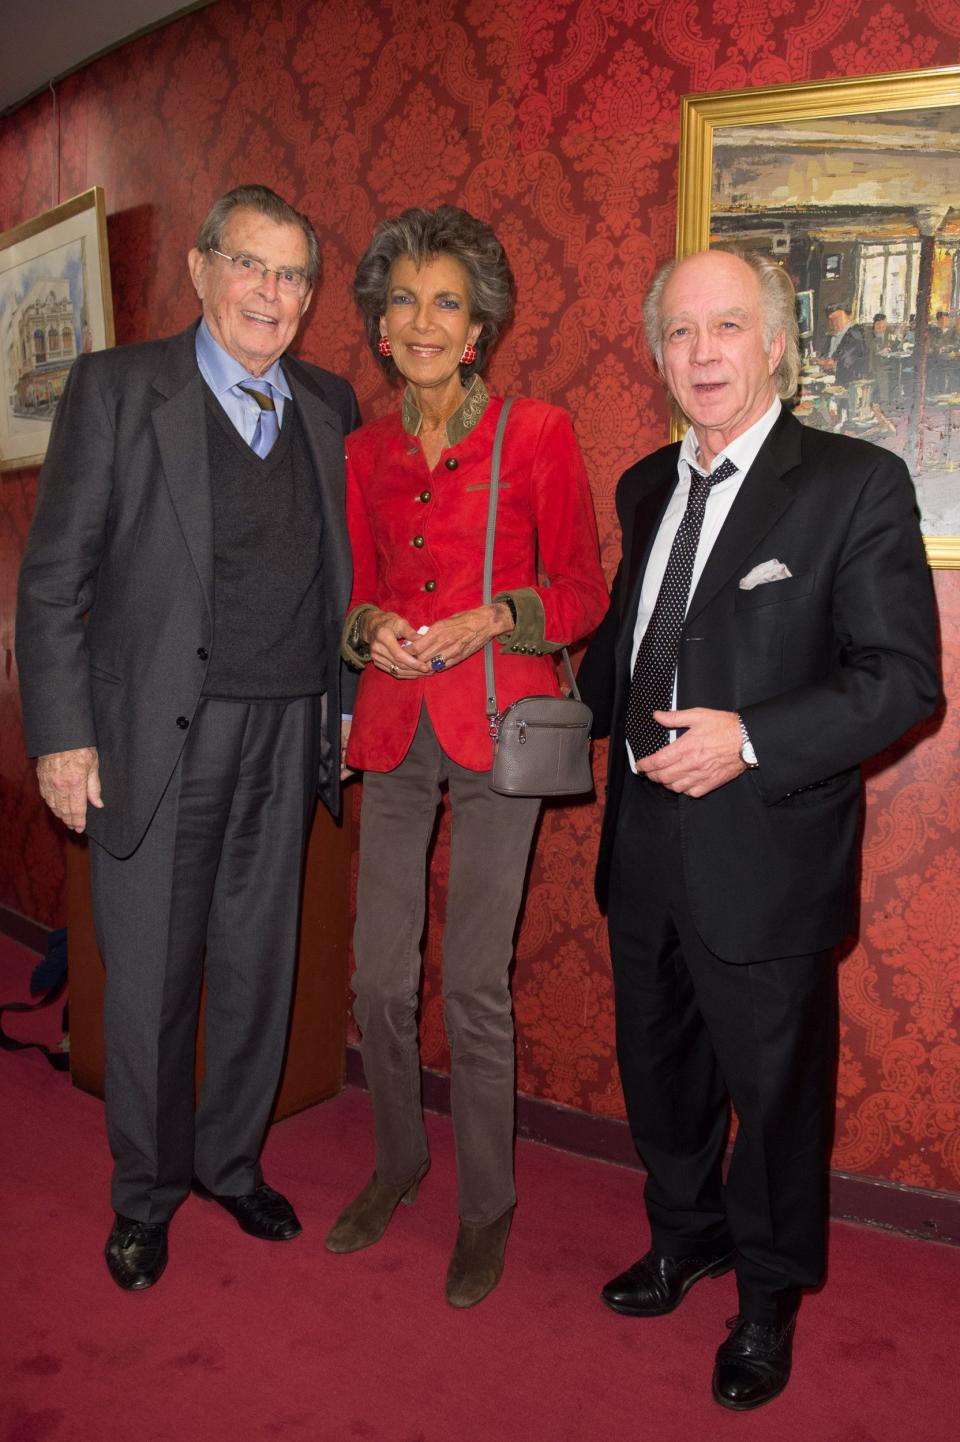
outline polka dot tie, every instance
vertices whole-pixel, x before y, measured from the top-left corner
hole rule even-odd
[[[279,425],[271,386],[266,382],[261,382],[259,387],[249,383],[241,383],[238,388],[254,399],[260,408],[260,412],[256,428],[250,442],[251,447],[259,457],[264,459],[268,456],[279,433]]]
[[[688,603],[692,574],[708,496],[712,487],[733,475],[738,467],[726,458],[713,472],[706,476],[690,467],[691,482],[687,505],[674,539],[655,604],[639,648],[632,673],[626,720],[626,737],[635,760],[650,755],[668,743],[669,731],[651,718],[653,710],[671,710],[681,636]]]

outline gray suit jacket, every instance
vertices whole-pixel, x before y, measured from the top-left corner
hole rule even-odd
[[[115,856],[130,855],[142,838],[177,761],[201,693],[213,634],[213,539],[204,386],[195,358],[195,324],[179,336],[78,357],[58,408],[20,576],[16,646],[28,753],[37,755],[91,745],[98,746],[104,808],[88,810],[87,832]],[[324,739],[319,790],[335,815],[339,806],[340,634],[351,587],[352,571],[344,508],[344,434],[359,422],[355,396],[346,380],[287,356],[283,363],[313,461],[322,508],[327,670]]]

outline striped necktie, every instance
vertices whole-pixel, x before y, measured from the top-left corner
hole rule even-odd
[[[675,536],[654,607],[639,647],[632,674],[626,717],[626,737],[635,760],[654,753],[669,742],[669,730],[652,719],[653,710],[671,710],[682,631],[688,604],[692,574],[708,496],[712,487],[735,473],[738,466],[726,459],[707,477],[690,466],[691,484],[686,508]]]
[[[260,458],[267,458],[279,434],[279,425],[271,387],[268,382],[261,382],[259,386],[248,383],[241,383],[238,388],[253,397],[260,409],[257,424],[250,442],[251,447]]]

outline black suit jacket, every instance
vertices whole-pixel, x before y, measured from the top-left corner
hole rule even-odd
[[[31,756],[91,745],[98,746],[104,809],[88,808],[87,832],[115,856],[129,855],[140,842],[178,758],[200,696],[213,634],[213,535],[203,378],[197,368],[194,325],[178,336],[78,357],[57,410],[20,577],[17,624],[17,652],[27,749]],[[322,507],[327,659],[325,732],[319,790],[331,811],[339,807],[340,634],[353,577],[345,519],[344,435],[360,420],[353,391],[345,380],[288,356],[282,360],[313,463]]]
[[[751,466],[710,555],[687,612],[678,662],[678,706],[740,711],[761,764],[703,798],[679,797],[687,887],[695,925],[707,946],[726,961],[747,962],[828,949],[854,926],[860,793],[859,763],[887,746],[936,707],[939,689],[932,590],[917,520],[913,485],[902,461],[869,443],[805,428],[784,410]],[[611,735],[608,788],[597,871],[597,897],[604,906],[626,763],[624,732],[630,655],[641,582],[651,545],[677,478],[678,444],[659,450],[624,473],[616,494],[624,548],[607,615],[586,652],[579,674],[580,691],[595,713],[595,735]],[[742,590],[738,582],[758,564],[773,558],[788,566],[790,578]],[[643,886],[644,861],[637,856],[637,884]]]
[[[835,377],[838,384],[845,385],[853,381],[867,377],[870,372],[869,358],[867,345],[861,326],[851,325],[844,333],[840,340],[833,357],[835,364]]]

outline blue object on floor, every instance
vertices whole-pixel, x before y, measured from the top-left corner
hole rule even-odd
[[[29,990],[32,996],[48,991],[60,984],[67,974],[67,932],[65,928],[49,931],[46,955],[37,965],[32,972],[29,985]]]

